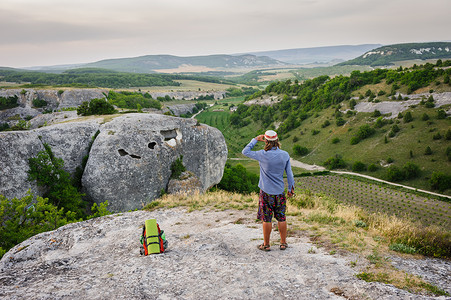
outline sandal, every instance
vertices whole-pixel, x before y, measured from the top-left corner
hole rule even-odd
[[[263,244],[259,245],[256,247],[260,250],[265,251],[270,251],[271,249],[270,250],[270,245],[266,245]]]
[[[281,251],[282,250],[286,250],[287,247],[288,249],[288,244],[286,243],[281,243],[279,247]]]

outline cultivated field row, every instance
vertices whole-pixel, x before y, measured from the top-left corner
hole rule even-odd
[[[348,204],[359,206],[368,211],[377,212],[383,212],[391,215],[406,216],[414,220],[418,220],[427,225],[434,224],[445,228],[451,230],[451,204],[446,202],[390,188],[370,183],[363,182],[337,175],[329,175],[327,176],[320,176],[302,177],[296,178],[296,187],[299,189],[308,190],[315,193],[322,193],[339,201]]]

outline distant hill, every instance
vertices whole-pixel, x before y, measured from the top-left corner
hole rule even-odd
[[[332,62],[338,62],[352,59],[359,56],[368,51],[383,46],[380,44],[364,44],[360,45],[348,45],[332,46],[308,48],[304,48],[257,52],[250,52],[249,54],[260,56],[267,56],[274,59],[288,63],[295,64],[325,63]]]
[[[247,54],[238,56],[226,55],[217,55],[201,56],[183,57],[168,55],[150,55],[131,58],[112,59],[104,60],[84,65],[83,67],[90,67],[101,68],[124,72],[148,73],[152,73],[156,70],[171,69],[176,69],[180,67],[188,65],[195,66],[200,66],[208,68],[234,68],[282,66],[287,64],[268,57]]]
[[[432,42],[430,43],[415,43],[399,44],[384,46],[378,48],[367,52],[357,58],[338,64],[341,65],[364,65],[375,66],[392,65],[394,62],[399,61],[419,59],[425,60],[426,59],[451,59],[451,42]]]

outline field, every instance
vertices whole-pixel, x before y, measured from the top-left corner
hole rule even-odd
[[[443,201],[437,200],[431,197],[420,196],[414,193],[406,192],[373,183],[369,183],[337,175],[330,175],[326,176],[318,176],[300,177],[296,178],[297,185],[297,189],[308,190],[314,193],[321,193],[344,203],[358,206],[369,212],[380,212],[401,217],[405,216],[415,221],[420,221],[426,225],[433,224],[451,230],[451,204]]]
[[[203,112],[196,117],[199,122],[207,124],[220,130],[223,134],[225,138],[227,145],[229,153],[229,157],[237,157],[237,152],[240,153],[246,144],[249,143],[252,138],[259,134],[250,126],[246,126],[242,128],[238,129],[232,129],[230,123],[230,117],[231,113],[229,111],[228,106],[223,106],[224,111],[211,111],[222,107],[217,105],[209,109],[209,111]],[[239,154],[238,158],[242,156]]]

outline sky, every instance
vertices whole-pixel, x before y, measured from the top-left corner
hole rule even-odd
[[[414,42],[451,41],[451,0],[255,0],[0,0],[0,66],[18,68],[23,67],[86,63],[105,59],[160,54],[187,56],[218,54],[229,54],[262,51],[342,45],[379,44],[390,44]]]

